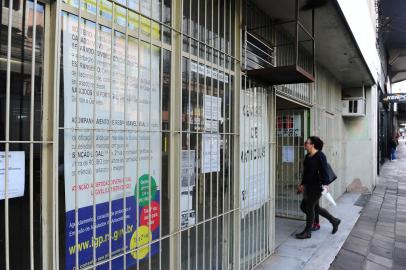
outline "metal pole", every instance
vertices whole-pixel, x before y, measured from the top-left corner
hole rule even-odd
[[[11,76],[11,51],[12,29],[13,1],[9,1],[8,24],[7,56],[6,79],[6,111],[5,138],[6,142],[5,147],[5,175],[4,179],[5,197],[5,221],[5,264],[6,270],[10,270],[10,254],[9,231],[9,206],[8,189],[9,173],[8,169],[9,165],[9,152],[10,126],[10,98]]]
[[[295,48],[295,66],[298,66],[299,48],[299,32],[298,34],[299,28],[299,6],[298,1],[300,0],[295,0],[295,41],[296,43],[294,44]]]
[[[34,93],[35,89],[35,63],[36,59],[35,55],[36,49],[36,23],[37,23],[36,19],[37,10],[36,12],[37,4],[37,0],[34,0],[33,13],[33,26],[32,45],[31,68],[31,80],[30,113],[30,141],[34,141],[34,107],[35,97]],[[34,268],[34,221],[33,223],[34,215],[33,198],[34,194],[33,189],[33,181],[34,183],[33,175],[34,169],[33,158],[34,146],[32,142],[30,144],[29,156],[30,154],[29,161],[29,208],[30,216],[29,220],[30,224],[30,269],[33,270]]]

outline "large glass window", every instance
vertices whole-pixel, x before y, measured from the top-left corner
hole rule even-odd
[[[44,66],[44,40],[45,6],[40,3],[35,4],[29,0],[15,0],[13,1],[1,1],[0,21],[1,25],[0,34],[0,251],[0,269],[6,269],[6,260],[8,259],[9,269],[30,269],[31,262],[38,269],[42,268],[41,229],[41,222],[42,148],[47,144],[42,141],[43,72]],[[8,25],[11,18],[12,25]],[[6,161],[8,164],[6,174]],[[7,179],[7,191],[5,185]]]
[[[234,1],[224,0],[196,1],[192,0],[183,0],[183,22],[182,95],[182,123],[180,204],[179,208],[181,216],[181,269],[227,269],[232,260],[232,236],[233,229],[231,221],[236,207],[232,202],[234,181],[231,175],[232,165],[232,145],[235,133],[232,124],[233,101],[236,90],[234,83],[234,73],[229,65],[225,65],[225,58],[234,63],[232,52],[229,48],[234,44],[230,36],[225,35],[226,31],[230,34],[232,25],[226,20],[234,16]]]

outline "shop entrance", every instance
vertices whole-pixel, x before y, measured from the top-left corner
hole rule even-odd
[[[304,216],[300,208],[301,196],[297,194],[297,187],[301,180],[302,162],[305,155],[305,151],[302,144],[308,135],[308,109],[300,105],[281,98],[277,98],[276,113],[276,165],[275,204],[275,212],[276,216],[298,219],[303,219]]]

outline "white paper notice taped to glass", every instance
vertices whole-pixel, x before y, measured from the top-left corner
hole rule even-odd
[[[282,162],[285,163],[293,163],[294,161],[294,146],[283,146],[282,149]]]
[[[219,121],[221,117],[221,105],[222,99],[219,97],[212,96],[208,95],[204,95],[204,118],[205,130],[207,131],[218,132],[219,130]]]
[[[197,72],[201,75],[203,75],[209,78],[212,78],[221,82],[229,83],[229,75],[223,73],[219,70],[217,70],[208,66],[202,65],[204,64],[199,64],[193,61],[191,61],[190,68],[192,72]]]
[[[220,135],[218,134],[203,134],[202,139],[203,158],[202,159],[202,172],[204,173],[215,172],[220,171]]]
[[[20,197],[24,196],[25,174],[25,151],[9,151],[8,154],[8,198],[13,198]],[[0,152],[0,200],[5,199],[5,152]]]

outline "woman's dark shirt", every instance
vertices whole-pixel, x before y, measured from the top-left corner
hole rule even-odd
[[[303,162],[303,169],[302,180],[301,184],[307,186],[315,187],[319,187],[325,182],[329,181],[323,178],[328,175],[326,172],[327,165],[327,161],[326,157],[323,152],[319,151],[311,157],[310,154],[307,154]]]

